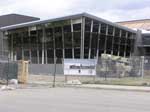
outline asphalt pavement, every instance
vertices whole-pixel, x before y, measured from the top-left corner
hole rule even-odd
[[[107,90],[99,89],[79,88],[43,88],[39,89],[20,89],[9,91],[0,91],[0,112],[150,112],[150,107],[149,105],[150,101],[149,92],[123,91]]]

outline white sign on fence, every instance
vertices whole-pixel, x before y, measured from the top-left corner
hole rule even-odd
[[[95,59],[64,59],[64,75],[85,75],[92,76],[96,75],[96,68],[97,60]]]

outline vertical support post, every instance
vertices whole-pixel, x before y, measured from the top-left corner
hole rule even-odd
[[[24,47],[24,46],[23,42],[24,44],[23,39],[23,33],[21,33],[21,40],[22,42],[21,45],[22,43],[21,47],[22,59],[23,61],[24,59],[24,49],[23,51]]]
[[[44,57],[45,59],[44,54],[44,45],[45,33],[45,29],[43,25],[42,27],[42,64],[44,64]]]
[[[63,49],[63,60],[65,57],[65,53],[64,40],[64,31],[63,26],[61,27],[62,31],[62,37]]]
[[[57,58],[55,56],[54,58],[54,68],[53,81],[53,86],[52,84],[53,88],[55,87],[56,77],[56,62]]]
[[[11,60],[13,60],[13,33],[11,33]]]
[[[134,49],[136,51],[137,50],[136,45],[134,45],[133,41],[134,37],[133,33],[131,37],[130,38],[130,42],[131,40],[130,45],[131,49],[130,50],[130,57],[132,57],[132,53],[134,53],[134,55],[138,56],[137,55],[139,54],[134,52]],[[132,46],[133,45],[135,46]]]
[[[5,35],[4,32],[1,32],[0,30],[0,34],[1,40],[0,38],[1,44],[1,48],[0,49],[2,57],[4,54],[4,43],[3,45],[4,41],[5,36],[4,38]]]
[[[92,37],[93,27],[93,19],[91,23],[91,24],[90,37],[90,42],[89,45],[90,43],[89,48],[89,54],[88,58],[90,59],[91,55],[91,46],[92,42],[91,41],[92,41]]]
[[[108,25],[107,23],[106,30],[106,35],[105,39],[106,37],[105,41],[104,50],[104,54],[106,54],[107,50],[106,52],[107,48],[107,41],[108,29]]]
[[[54,70],[53,79],[53,83],[52,87],[55,87],[56,74],[56,59],[57,59],[56,55],[55,42],[55,32],[53,27],[53,41],[54,45],[53,43],[54,47]]]
[[[31,45],[31,37],[30,30],[28,30],[29,40],[29,59],[32,64],[32,62],[31,59],[32,61],[31,56],[31,48],[32,50]]]
[[[73,28],[73,23],[71,18],[71,28],[72,40],[72,57],[74,60],[74,36],[73,31],[74,33]]]
[[[126,37],[125,44],[124,57],[126,57],[127,44],[128,32],[126,32]]]
[[[98,35],[98,39],[97,48],[97,57],[96,55],[98,61],[99,55],[99,49],[100,51],[99,46],[100,42],[99,44],[100,38],[100,34],[101,28],[101,24],[99,23]]]
[[[6,81],[7,80],[6,84],[8,87],[9,77],[9,56],[8,59],[8,71],[6,79],[7,77]]]
[[[118,46],[118,57],[120,54],[120,44],[121,40],[120,39],[122,34],[122,30],[120,30],[120,34]]]
[[[82,19],[81,28],[81,43],[80,54],[80,58],[83,59],[84,59],[84,42],[85,32],[84,34],[85,30],[85,17],[80,18]]]
[[[141,76],[143,80],[144,77],[144,56],[141,56]]]
[[[45,49],[45,62],[46,60],[45,64],[49,63],[48,62],[47,51],[47,49]]]
[[[41,63],[39,61],[39,39],[38,41],[39,36],[37,27],[36,25],[36,30],[37,30],[36,34],[37,44],[36,42],[37,54],[37,64]]]
[[[113,35],[112,42],[112,46],[111,55],[113,55],[114,43],[115,31],[115,27],[113,27]]]

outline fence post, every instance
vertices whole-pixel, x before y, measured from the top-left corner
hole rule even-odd
[[[144,77],[144,56],[141,56],[141,64],[142,62],[141,67],[141,76],[143,80]]]
[[[53,89],[55,87],[56,75],[56,62],[57,58],[55,56],[54,59],[54,72],[53,77],[54,75],[53,80]]]
[[[7,79],[7,81],[6,85],[8,86],[9,78],[9,56],[8,58],[8,68],[7,77],[6,81]]]

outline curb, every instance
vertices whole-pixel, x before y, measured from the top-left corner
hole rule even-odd
[[[87,84],[85,85],[65,85],[65,87],[69,87],[84,88],[97,89],[112,90],[126,91],[130,91],[145,92],[150,92],[150,87],[136,86],[126,86],[112,85],[99,85],[91,84]]]

